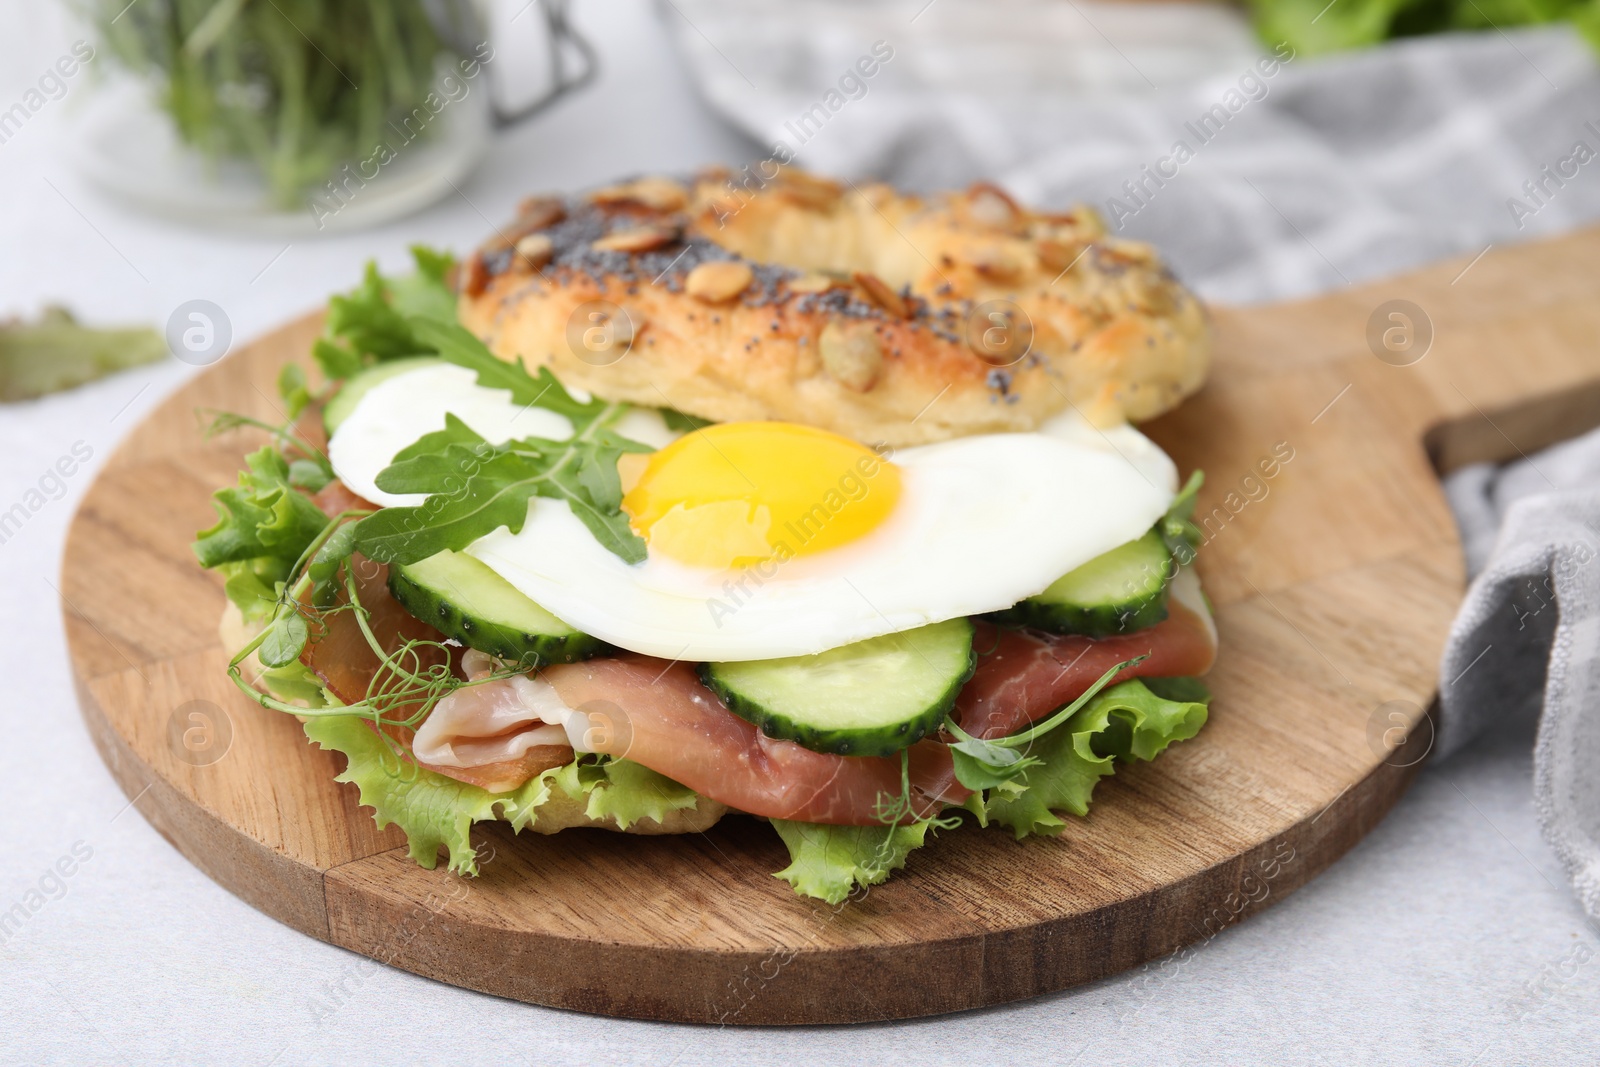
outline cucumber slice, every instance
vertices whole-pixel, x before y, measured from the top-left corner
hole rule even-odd
[[[1169,577],[1176,571],[1171,554],[1157,529],[1142,537],[1096,557],[1057,580],[1039,594],[996,616],[1000,620],[1054,632],[1103,637],[1137,631],[1157,624],[1166,617]]]
[[[412,370],[443,362],[435,357],[419,356],[380,362],[366,369],[344,382],[337,393],[328,401],[323,413],[324,427],[330,438],[341,423],[352,413],[359,402],[371,388],[382,382]]]
[[[530,669],[553,663],[568,663],[592,657],[607,647],[603,642],[560,621],[475,557],[446,550],[415,563],[391,566],[388,586],[398,602],[412,614],[467,646]]]
[[[758,726],[767,736],[794,741],[812,750],[849,756],[888,756],[912,744],[940,725],[975,666],[972,623],[963,617],[859,642],[814,655],[756,661],[702,664],[701,678],[735,713]]]

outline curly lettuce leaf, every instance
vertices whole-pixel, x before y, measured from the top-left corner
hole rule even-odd
[[[612,818],[622,830],[643,819],[650,819],[661,824],[671,811],[695,808],[700,798],[695,791],[638,763],[627,760],[616,760],[604,765],[605,777],[589,788],[586,815],[593,819]]]
[[[279,583],[286,581],[296,563],[329,522],[319,507],[293,484],[290,465],[278,449],[268,446],[248,455],[237,486],[225,488],[212,495],[219,522],[197,534],[192,548],[202,567],[218,569],[225,577],[224,592],[250,622],[263,622],[274,613]]]
[[[904,866],[910,850],[922,846],[931,823],[926,821],[902,825],[840,826],[772,819],[771,824],[778,832],[790,852],[791,864],[774,875],[790,883],[797,892],[837,905],[855,890],[884,882],[891,872]]]
[[[414,244],[410,249],[416,269],[412,274],[387,278],[391,306],[404,317],[414,316],[451,323],[457,320],[457,297],[447,278],[455,263],[452,254]]]
[[[208,568],[230,562],[251,561],[263,558],[282,559],[292,565],[325,527],[328,519],[312,500],[291,485],[289,466],[280,450],[269,446],[248,455],[237,486],[220,490],[212,495],[219,520],[214,526],[198,533],[192,548],[202,565]]]
[[[1029,753],[1041,762],[1027,769],[1017,780],[1020,790],[990,793],[985,808],[987,819],[1011,828],[1019,839],[1032,834],[1057,832],[1066,824],[1055,813],[1063,810],[1079,816],[1086,815],[1096,782],[1114,772],[1116,759],[1153,759],[1172,743],[1193,737],[1206,722],[1210,694],[1197,679],[1133,679],[1105,690],[1056,731],[1048,735]]]
[[[511,792],[495,793],[407,763],[399,766],[393,753],[362,716],[353,715],[323,715],[309,718],[304,726],[307,736],[323,748],[343,753],[347,769],[334,780],[358,786],[361,805],[372,808],[379,829],[394,823],[407,835],[410,858],[428,870],[436,867],[440,847],[448,851],[450,871],[464,875],[477,875],[477,859],[469,837],[472,824],[500,818],[518,832],[535,825],[539,809],[559,791],[574,800],[587,798],[586,815],[595,819],[610,817],[623,829],[646,817],[661,822],[670,811],[694,807],[700,798],[693,790],[626,759],[600,763],[583,756],[564,766],[547,770]]]
[[[385,278],[369,260],[361,283],[353,291],[330,298],[324,336],[315,343],[312,354],[328,379],[346,379],[372,363],[432,352],[431,346],[416,334],[414,326],[419,320],[456,321],[456,297],[447,280],[454,260],[449,255],[418,245],[410,249],[417,269],[412,274]]]
[[[361,716],[353,715],[310,716],[304,727],[307,736],[321,747],[339,752],[346,756],[347,767],[334,781],[356,784],[361,805],[372,808],[379,830],[394,823],[407,835],[410,857],[423,868],[435,869],[440,847],[448,850],[449,870],[462,875],[477,875],[477,857],[470,840],[471,824],[496,818],[499,811],[512,812],[530,824],[538,806],[548,799],[549,787],[543,776],[538,776],[513,793],[497,794],[409,764],[398,764],[393,752]]]

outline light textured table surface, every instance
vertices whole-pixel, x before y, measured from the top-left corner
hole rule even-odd
[[[76,709],[56,602],[61,544],[76,502],[102,461],[142,415],[193,371],[173,361],[38,402],[0,407],[0,511],[19,500],[55,460],[81,442],[95,458],[0,548],[0,668],[6,677],[0,750],[0,913],[44,887],[44,903],[0,942],[0,1063],[575,1063],[828,1062],[987,1063],[1566,1064],[1600,1059],[1600,950],[1539,835],[1530,802],[1530,732],[1512,723],[1449,762],[1425,768],[1413,790],[1363,844],[1306,888],[1177,961],[1023,1004],[931,1020],[835,1029],[724,1030],[595,1018],[498,1000],[385,968],[300,935],[253,911],[197,871],[131,809],[95,753]],[[132,215],[85,188],[56,154],[61,115],[81,86],[39,112],[0,152],[0,314],[32,313],[45,301],[66,300],[90,322],[161,321],[182,301],[204,297],[224,307],[239,339],[255,336],[351,284],[368,256],[398,267],[413,240],[466,248],[528,191],[584,185],[624,173],[758,158],[757,149],[725,131],[695,99],[654,6],[616,1],[584,10],[582,22],[607,34],[605,76],[594,89],[503,140],[460,197],[380,231],[326,240],[245,240],[172,227]],[[0,105],[17,98],[74,39],[48,5],[0,8]],[[76,852],[74,874],[57,882],[44,874]]]

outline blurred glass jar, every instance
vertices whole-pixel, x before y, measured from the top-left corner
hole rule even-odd
[[[567,23],[567,0],[531,0],[509,22],[528,18],[545,37],[540,53],[549,59],[543,88],[524,104],[508,109],[496,100],[489,0],[82,0],[77,2],[97,33],[97,48],[110,70],[73,122],[67,149],[84,175],[104,189],[149,211],[193,224],[290,235],[369,227],[419,209],[451,191],[480,161],[495,129],[522,121],[594,77],[594,51]]]

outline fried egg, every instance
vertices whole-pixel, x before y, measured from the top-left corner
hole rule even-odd
[[[561,500],[535,498],[520,533],[502,527],[464,549],[567,624],[629,651],[684,661],[734,661],[801,655],[952,618],[1008,608],[1084,562],[1142,535],[1164,514],[1176,490],[1176,468],[1156,445],[1127,425],[1101,430],[1070,414],[1036,432],[981,435],[899,450],[876,449],[814,427],[776,421],[717,424],[675,438],[658,413],[634,409],[618,429],[659,450],[623,459],[624,511],[647,547],[647,559],[631,565],[604,548]],[[559,438],[572,433],[564,418],[512,403],[509,393],[478,386],[469,372],[449,365],[404,373],[375,386],[340,425],[328,448],[335,471],[352,490],[379,504],[417,504],[421,498],[381,492],[374,481],[394,453],[439,427],[450,411],[492,442],[533,434]]]

